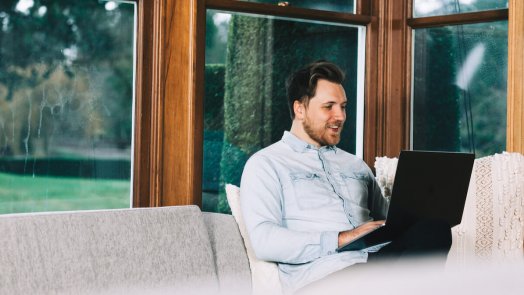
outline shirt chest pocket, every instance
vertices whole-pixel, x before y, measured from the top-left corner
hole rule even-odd
[[[318,173],[301,172],[297,173],[290,173],[291,183],[297,205],[300,209],[313,209],[328,205],[334,201],[331,196],[331,187],[324,175]]]
[[[348,193],[350,197],[351,202],[367,208],[368,186],[368,177],[366,174],[350,173],[340,173],[341,177]]]

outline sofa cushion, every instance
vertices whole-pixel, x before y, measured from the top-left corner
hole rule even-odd
[[[237,223],[245,245],[252,274],[253,293],[254,295],[271,294],[282,294],[282,288],[279,277],[279,273],[277,264],[273,262],[269,262],[257,259],[251,244],[242,215],[240,207],[240,190],[237,186],[230,184],[226,184],[226,191],[227,199],[233,215]]]
[[[203,213],[205,223],[209,233],[211,244],[214,254],[215,262],[220,288],[222,294],[249,294],[251,291],[251,274],[245,247],[236,222],[231,215],[215,213],[207,213]]]
[[[158,293],[176,293],[180,294],[201,293],[218,293],[218,283],[208,234],[199,208],[195,206],[174,207],[34,214],[17,214],[0,216],[0,294],[97,293],[115,293],[138,294],[145,290],[147,294]]]

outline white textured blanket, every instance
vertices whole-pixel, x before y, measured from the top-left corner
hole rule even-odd
[[[462,265],[479,260],[492,263],[518,259],[523,259],[524,200],[524,156],[517,153],[504,153],[478,159],[475,162],[465,207],[462,223],[453,229],[453,243],[448,260],[448,264],[455,264]]]
[[[492,263],[524,259],[523,243],[524,217],[524,156],[517,153],[503,153],[477,159],[475,161],[461,224],[452,229],[453,237],[453,244],[448,259],[448,266],[462,266],[478,260]],[[375,162],[376,178],[385,196],[390,196],[398,160],[384,157],[378,157]]]

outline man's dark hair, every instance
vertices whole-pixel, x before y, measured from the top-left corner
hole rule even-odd
[[[295,117],[293,106],[294,102],[298,100],[307,106],[311,97],[315,96],[318,80],[321,79],[327,80],[331,82],[341,84],[345,77],[343,71],[336,65],[330,62],[323,60],[319,60],[308,65],[294,73],[287,79],[286,84],[287,95],[291,118],[293,120]]]

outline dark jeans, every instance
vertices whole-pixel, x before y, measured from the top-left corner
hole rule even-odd
[[[451,229],[448,223],[444,221],[432,219],[419,221],[408,227],[393,239],[392,242],[377,252],[369,254],[368,263],[387,260],[391,261],[402,260],[405,258],[415,258],[423,256],[430,256],[433,258],[441,259],[444,263],[451,246]]]

